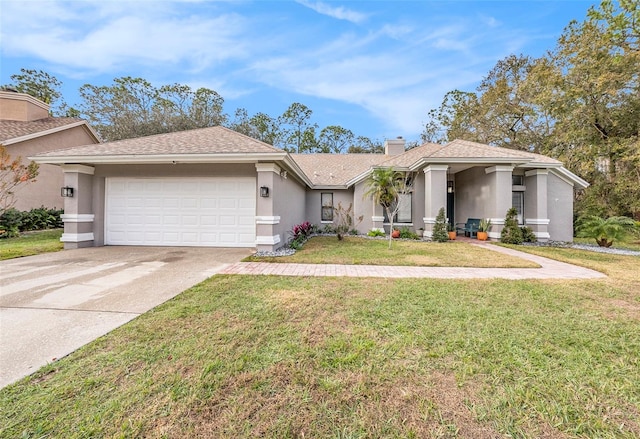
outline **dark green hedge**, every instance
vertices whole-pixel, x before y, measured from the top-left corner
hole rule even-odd
[[[59,228],[63,227],[63,223],[60,217],[64,210],[50,209],[43,207],[32,209],[28,211],[20,211],[14,208],[10,208],[0,215],[0,238],[12,237],[17,236],[20,232],[36,230]]]

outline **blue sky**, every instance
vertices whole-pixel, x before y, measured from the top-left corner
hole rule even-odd
[[[357,134],[380,140],[400,136],[417,140],[429,109],[439,106],[445,93],[454,89],[473,90],[497,61],[509,55],[523,53],[537,58],[552,48],[570,19],[583,20],[593,1],[548,1],[230,1],[190,0],[177,1],[125,0],[44,1],[30,0],[0,0],[0,84],[10,83],[9,76],[24,68],[44,70],[62,80],[65,100],[72,106],[78,102],[78,88],[85,83],[96,85],[112,84],[113,78],[125,76],[142,77],[157,85],[177,83],[214,89],[225,99],[225,111],[232,116],[236,108],[244,107],[251,116],[259,111],[277,117],[293,102],[303,103],[313,111],[312,121],[320,126],[341,125]]]

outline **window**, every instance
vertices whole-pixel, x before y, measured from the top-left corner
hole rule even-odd
[[[522,175],[512,175],[512,185],[515,186],[520,186],[524,185],[524,180]]]
[[[399,208],[394,218],[394,223],[412,223],[412,196],[409,192],[409,194],[399,194],[398,200],[399,204]],[[384,212],[384,222],[388,223],[388,217],[385,209]]]
[[[518,222],[519,224],[523,224],[524,202],[524,192],[518,191],[516,192],[512,192],[512,206],[516,209]]]
[[[334,211],[333,204],[333,193],[321,193],[321,222],[333,222],[333,215]]]

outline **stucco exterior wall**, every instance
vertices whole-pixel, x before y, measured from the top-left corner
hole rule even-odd
[[[0,119],[6,120],[23,121],[31,121],[41,119],[48,117],[49,106],[28,95],[21,93],[8,92],[0,91]]]
[[[547,178],[547,186],[548,190],[547,195],[547,210],[550,222],[548,228],[551,240],[573,242],[573,186],[550,172]]]
[[[373,223],[372,218],[375,214],[373,206],[373,201],[371,196],[365,196],[367,189],[365,180],[355,185],[353,190],[354,213],[356,218],[362,216],[362,222],[357,226],[357,230],[361,233],[366,233],[373,228]]]
[[[321,193],[333,193],[333,202],[334,208],[337,208],[340,202],[344,209],[347,209],[354,200],[353,190],[331,189],[322,189],[312,190],[308,189],[306,192],[306,205],[305,214],[306,220],[322,228],[325,224],[333,225],[333,222],[321,222]],[[357,211],[355,206],[354,208],[355,217],[356,216],[364,215],[361,210]]]
[[[50,208],[63,208],[63,200],[60,194],[60,189],[63,185],[63,174],[59,166],[41,164],[39,168],[39,174],[35,183],[29,183],[19,188],[16,192],[16,203],[15,208],[19,210],[26,210],[43,206]],[[96,143],[94,138],[82,127],[75,127],[70,129],[30,140],[6,146],[7,152],[13,157],[22,157],[22,163],[26,165],[29,161],[27,157],[48,151],[82,145]]]
[[[275,175],[273,181],[273,192],[271,195],[273,202],[273,207],[274,215],[280,216],[280,223],[274,227],[274,231],[280,235],[281,243],[275,247],[281,247],[285,245],[291,237],[289,233],[295,225],[299,224],[307,220],[305,217],[306,203],[306,193],[304,185],[300,183],[292,177],[286,178]]]
[[[489,208],[493,205],[491,199],[492,181],[495,181],[491,174],[486,174],[485,167],[474,167],[455,174],[455,188],[454,197],[455,223],[464,223],[469,218],[485,218],[489,217]]]

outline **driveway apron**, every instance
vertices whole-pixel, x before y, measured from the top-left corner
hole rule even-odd
[[[97,247],[45,254],[0,262],[0,388],[5,386],[35,371],[42,366],[66,355],[182,292],[250,254],[251,249],[239,249],[167,247]]]

